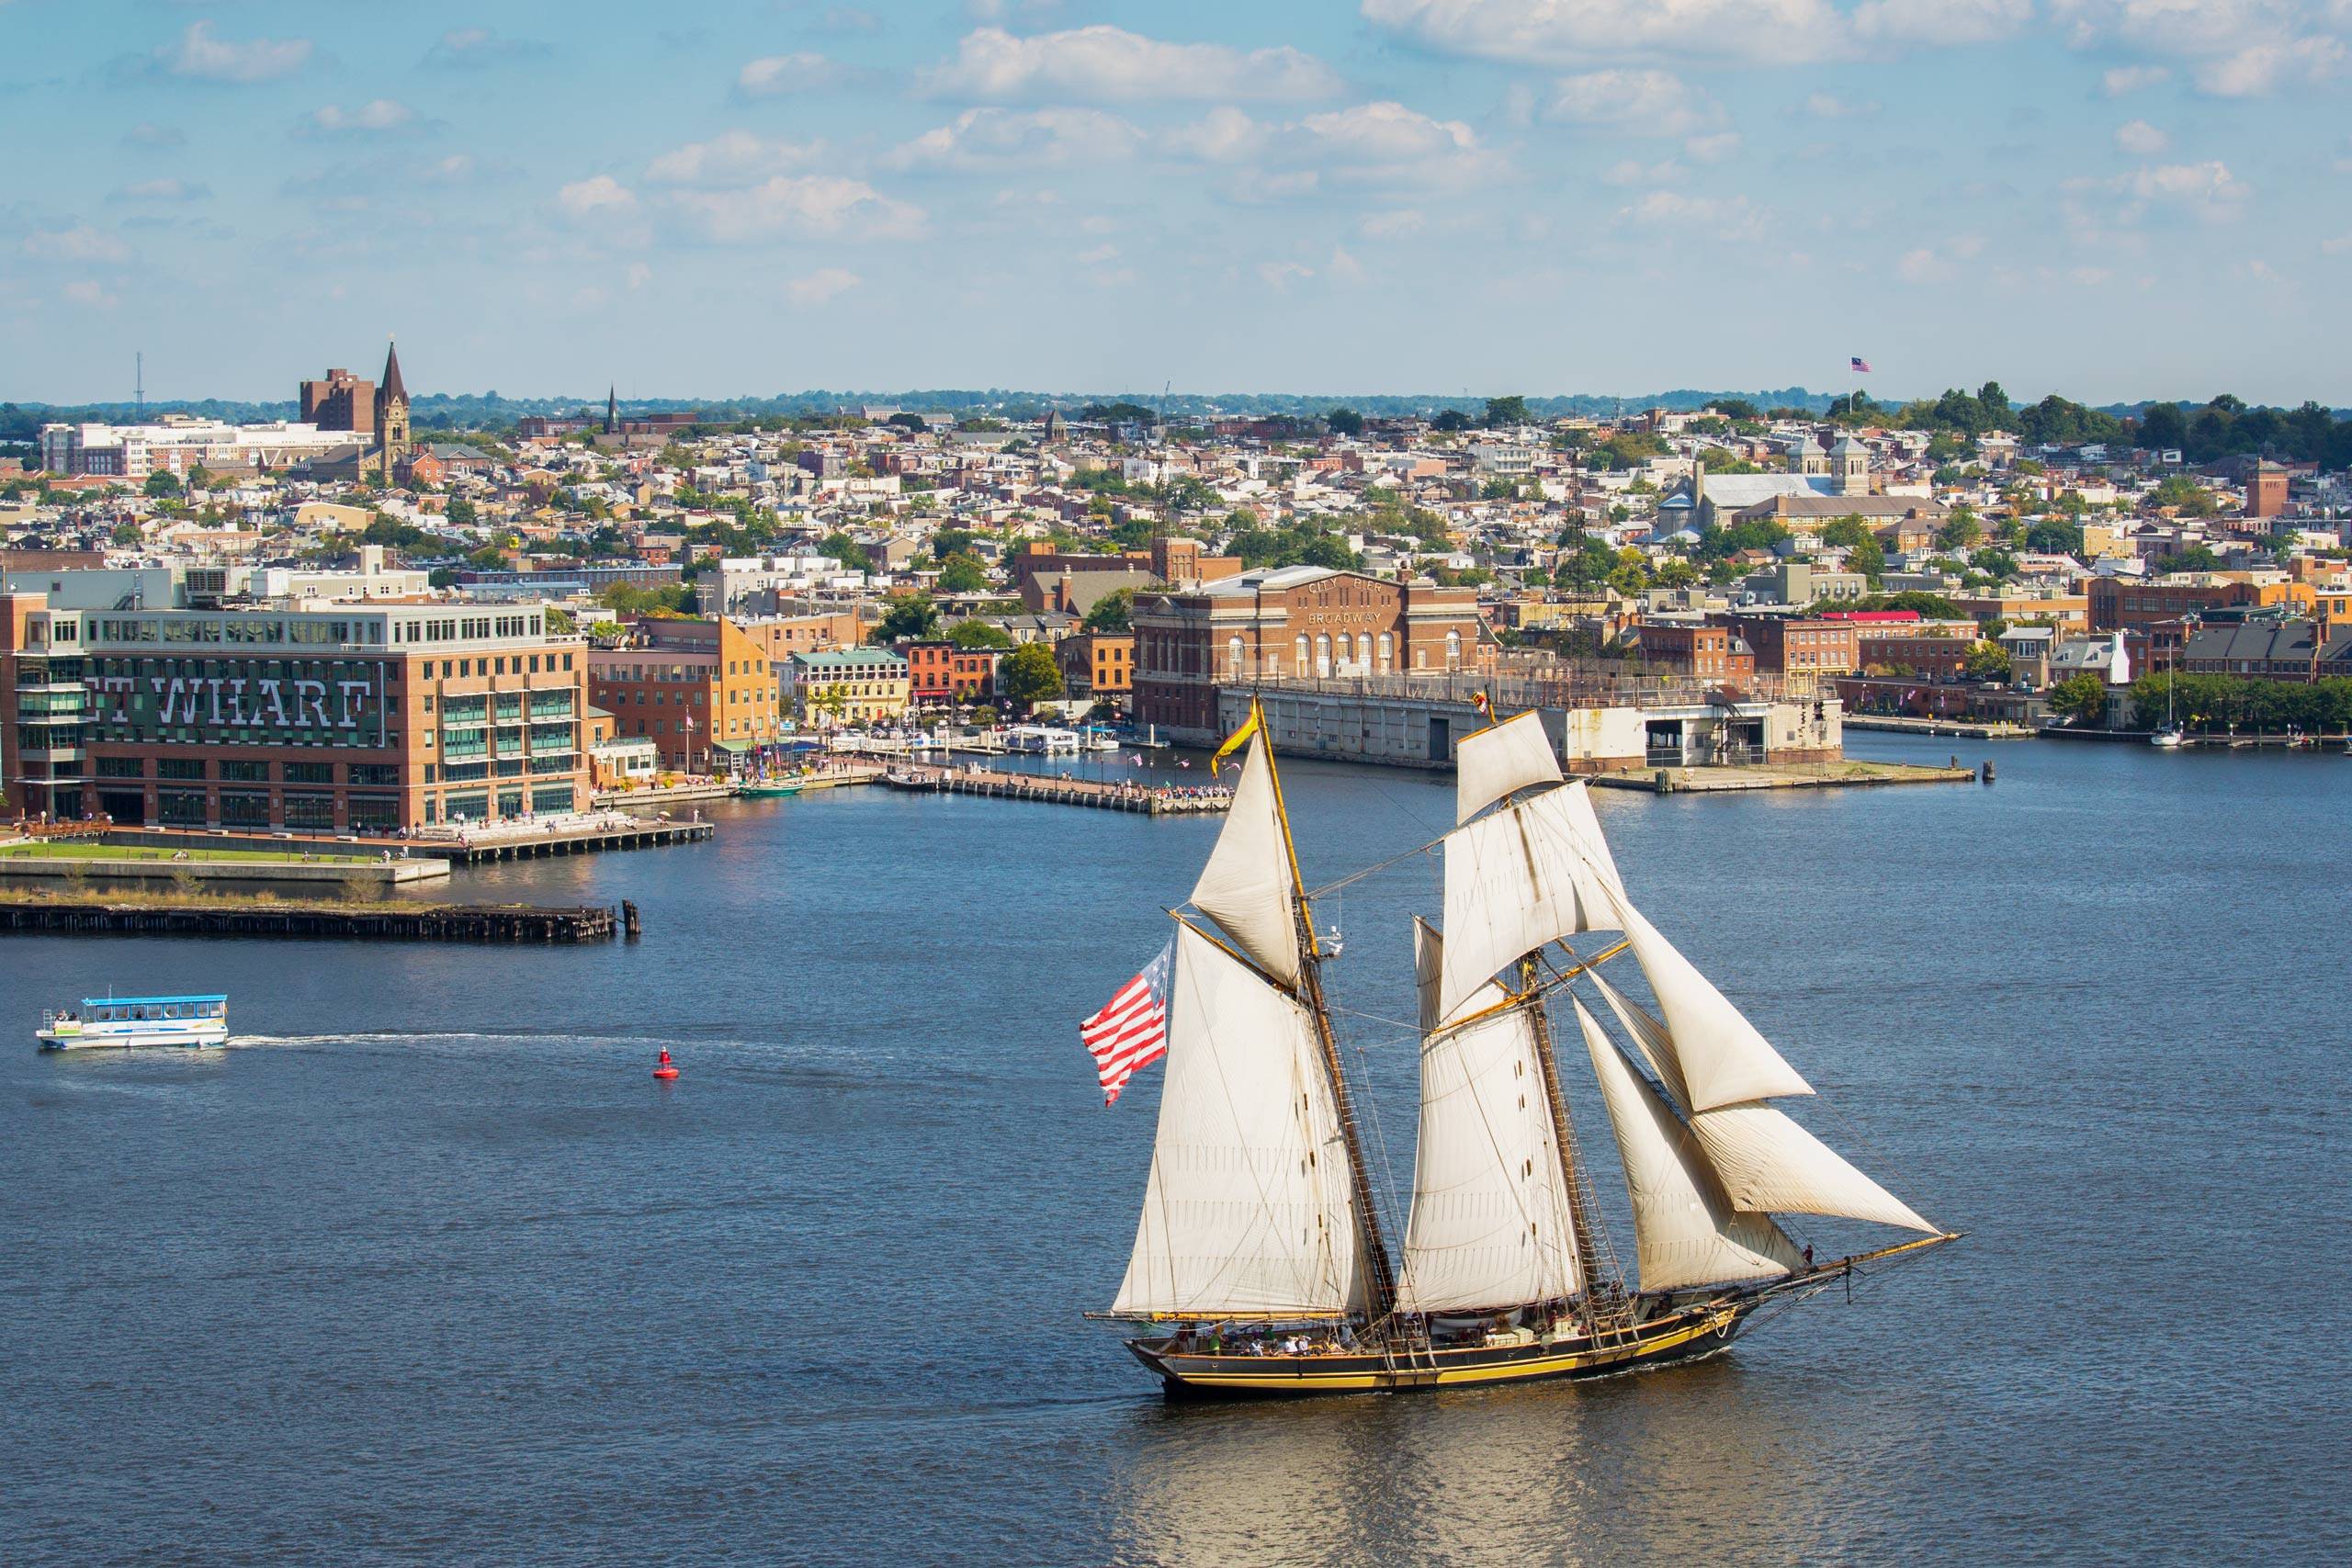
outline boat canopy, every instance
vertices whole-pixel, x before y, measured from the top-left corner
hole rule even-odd
[[[209,1003],[225,1003],[229,998],[225,994],[216,995],[154,996],[113,996],[102,998],[85,998],[82,1005],[92,1008],[107,1006]]]

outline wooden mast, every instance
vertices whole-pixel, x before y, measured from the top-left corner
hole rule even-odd
[[[1253,694],[1250,709],[1265,755],[1294,888],[1295,916],[1303,939],[1299,993],[1313,1019],[1348,1162],[1353,1202],[1358,1219],[1359,1248],[1365,1261],[1368,1322],[1379,1322],[1393,1313],[1396,1297],[1394,1270],[1378,1218],[1352,1104],[1320,978],[1322,958],[1302,877],[1261,704]]]
[[[1570,1207],[1574,1244],[1584,1285],[1584,1314],[1589,1330],[1598,1335],[1600,1322],[1594,1296],[1604,1271],[1596,1243],[1598,1221],[1579,1168],[1575,1140],[1555,1058],[1548,1011],[1536,978],[1536,957],[1532,953],[1521,961],[1521,976],[1534,1047],[1555,1137],[1565,1192]],[[1607,1271],[1612,1283],[1623,1283],[1615,1279],[1612,1250],[1611,1266]]]

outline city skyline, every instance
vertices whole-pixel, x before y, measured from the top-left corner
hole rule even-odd
[[[2052,390],[2092,403],[2234,393],[2263,403],[2352,402],[2352,375],[2331,355],[2352,243],[2341,216],[2352,151],[2338,86],[2352,16],[2339,0],[2235,0],[2188,9],[2136,0],[1372,0],[1290,11],[1104,4],[711,6],[666,29],[616,7],[415,6],[398,16],[258,3],[212,6],[1,5],[0,125],[45,173],[0,206],[0,313],[13,345],[0,399],[61,403],[126,399],[133,352],[147,350],[149,399],[281,399],[323,352],[343,363],[396,330],[432,389],[693,398],[807,387],[1244,389],[1634,394],[1667,387],[1844,389],[1849,355],[1873,363],[1864,388],[1889,401],[1998,378],[2021,400]]]

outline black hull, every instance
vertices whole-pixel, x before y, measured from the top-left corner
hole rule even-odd
[[[1471,1388],[1534,1381],[1576,1380],[1624,1374],[1710,1357],[1728,1348],[1757,1302],[1721,1303],[1593,1339],[1582,1337],[1542,1344],[1363,1350],[1322,1354],[1255,1356],[1179,1350],[1172,1339],[1128,1340],[1130,1352],[1160,1377],[1170,1401],[1253,1399]]]

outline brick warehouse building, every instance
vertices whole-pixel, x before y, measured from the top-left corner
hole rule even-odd
[[[1157,726],[1180,740],[1211,739],[1218,726],[1216,689],[1261,678],[1375,676],[1473,669],[1481,659],[1476,590],[1381,579],[1359,572],[1303,566],[1253,570],[1187,592],[1137,596],[1132,616],[1136,643],[1134,682],[1136,721]]]
[[[613,715],[618,738],[650,737],[665,767],[713,773],[733,771],[781,739],[777,660],[764,644],[727,617],[701,620],[645,617],[634,621],[625,643],[588,650],[592,702]]]
[[[72,819],[104,813],[119,823],[258,829],[387,831],[459,820],[476,822],[587,808],[589,792],[581,729],[586,705],[586,665],[581,643],[547,633],[543,605],[486,609],[446,604],[339,604],[294,609],[119,611],[52,609],[42,593],[0,594],[0,768],[8,812]]]

